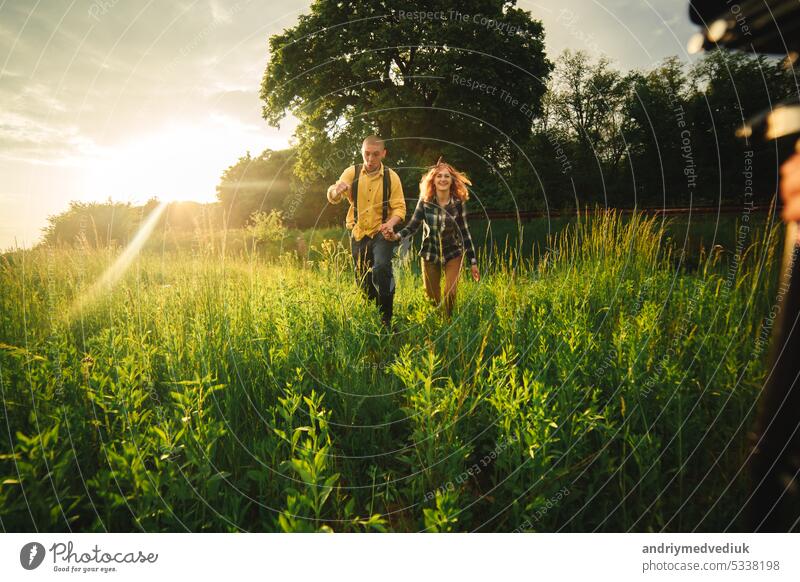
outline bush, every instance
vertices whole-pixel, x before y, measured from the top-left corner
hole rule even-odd
[[[284,239],[286,235],[286,229],[283,223],[282,211],[271,210],[269,213],[263,212],[257,212],[252,214],[250,218],[251,224],[247,226],[247,231],[253,239],[254,247],[259,243],[280,241]]]

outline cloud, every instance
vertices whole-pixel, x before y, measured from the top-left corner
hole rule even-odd
[[[96,156],[101,149],[89,138],[81,134],[76,126],[49,123],[11,111],[0,112],[0,158],[27,163],[47,165],[77,165],[88,156]]]
[[[232,20],[232,15],[230,11],[229,11],[216,0],[210,0],[210,6],[213,22],[218,23],[222,23],[229,24]]]
[[[211,92],[207,98],[208,105],[219,113],[250,124],[260,125],[266,128],[266,124],[261,117],[261,111],[262,103],[259,97],[258,90],[254,89],[250,90],[244,89],[234,89],[230,90],[223,90]]]
[[[534,18],[541,19],[545,27],[547,52],[550,59],[555,59],[566,48],[587,50],[607,55],[623,70],[645,68],[669,55],[675,54],[685,56],[685,43],[693,31],[688,17],[686,0],[636,0],[606,0],[591,2],[580,0],[560,0],[556,9],[544,10],[540,2],[520,0],[517,6],[531,11]],[[564,19],[564,13],[571,17]]]

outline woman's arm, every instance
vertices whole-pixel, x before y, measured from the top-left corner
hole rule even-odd
[[[460,201],[460,210],[456,216],[456,222],[463,240],[466,256],[472,265],[476,265],[477,263],[476,255],[474,245],[467,223],[466,205],[464,201]]]
[[[399,239],[405,238],[414,234],[415,234],[424,220],[424,208],[422,198],[420,198],[410,220],[405,227],[400,230],[397,234]]]

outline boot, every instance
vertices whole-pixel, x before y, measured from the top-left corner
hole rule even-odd
[[[387,295],[385,296],[379,296],[377,299],[378,306],[380,310],[382,322],[387,329],[392,330],[391,326],[393,313],[393,303],[394,295]]]

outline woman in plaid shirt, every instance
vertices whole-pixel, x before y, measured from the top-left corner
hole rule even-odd
[[[440,281],[443,270],[445,277],[444,307],[446,315],[450,316],[455,303],[457,286],[462,263],[465,254],[471,265],[471,275],[476,282],[480,279],[473,242],[467,224],[465,203],[469,196],[466,186],[471,184],[465,175],[440,159],[423,177],[420,183],[420,198],[409,223],[397,233],[387,230],[383,237],[396,241],[413,235],[423,224],[423,238],[420,253],[424,285],[428,296],[437,306],[441,301]]]

